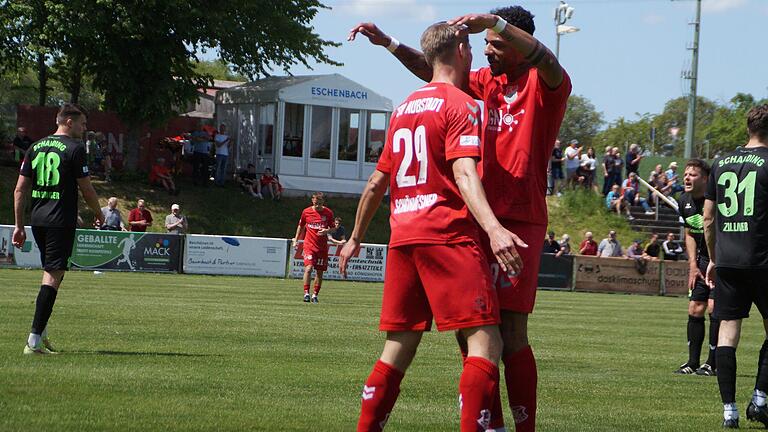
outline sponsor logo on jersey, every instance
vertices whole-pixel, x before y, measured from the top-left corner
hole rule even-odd
[[[506,109],[501,108],[495,109],[489,109],[488,114],[488,123],[486,129],[489,130],[501,131],[503,127],[507,126],[510,133],[514,130],[514,126],[518,125],[520,120],[516,117],[523,115],[525,113],[525,109],[521,109],[518,113],[512,114],[508,112],[509,106],[507,105]]]
[[[429,111],[435,112],[439,112],[445,102],[444,99],[433,97],[428,97],[426,98],[414,99],[402,104],[397,108],[396,113],[397,117],[408,114],[417,114]]]
[[[478,136],[471,136],[461,135],[460,138],[459,145],[462,146],[470,146],[479,147],[480,145],[480,140]]]
[[[407,196],[395,200],[395,208],[393,212],[395,214],[417,211],[432,206],[437,200],[439,196],[435,193],[430,193],[432,194],[418,195],[411,197]]]

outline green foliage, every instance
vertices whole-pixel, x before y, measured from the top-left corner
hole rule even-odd
[[[563,234],[569,234],[571,238],[571,247],[575,254],[578,250],[578,245],[583,240],[585,231],[592,231],[596,242],[606,237],[609,230],[616,230],[618,239],[624,249],[629,246],[634,238],[638,237],[638,233],[632,230],[625,218],[617,216],[615,212],[609,212],[605,207],[603,197],[595,193],[579,189],[565,191],[562,197],[548,197],[549,221],[549,229],[555,231],[558,241]]]
[[[54,357],[28,357],[22,355],[41,271],[0,270],[2,285],[0,331],[0,429],[7,431],[243,431],[353,431],[360,407],[360,388],[380,353],[385,338],[377,329],[382,291],[382,284],[325,281],[318,306],[301,303],[301,281],[262,278],[124,273],[68,272],[50,322],[51,339],[63,353]],[[671,372],[686,358],[687,298],[539,291],[536,310],[529,319],[529,332],[539,369],[537,430],[544,432],[691,432],[719,430],[723,414],[714,378],[675,375]],[[387,425],[393,431],[451,431],[458,426],[457,391],[461,360],[452,332],[424,334],[420,349],[402,384],[402,392]],[[746,402],[753,390],[757,356],[764,334],[759,318],[744,319],[736,397]],[[503,383],[501,394],[507,426],[513,424]]]
[[[597,111],[595,107],[587,98],[577,95],[571,95],[568,101],[567,109],[564,118],[559,135],[561,141],[566,143],[572,139],[577,139],[585,148],[593,145],[593,139],[604,123],[602,112]]]
[[[213,60],[209,61],[201,61],[194,64],[195,73],[208,76],[212,79],[234,81],[248,81],[248,78],[240,74],[233,72],[231,68],[222,60]]]
[[[640,145],[645,149],[651,149],[651,141],[650,137],[653,118],[651,114],[646,113],[642,115],[635,121],[628,121],[622,117],[611,123],[608,128],[598,133],[594,141],[597,154],[602,155],[606,146],[617,147],[621,150],[622,154],[626,155],[629,145],[635,143]]]

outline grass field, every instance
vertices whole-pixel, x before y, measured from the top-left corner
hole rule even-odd
[[[21,355],[33,312],[40,271],[4,270],[0,274],[0,430],[111,431],[352,431],[357,420],[360,389],[382,345],[383,337],[376,329],[381,291],[381,284],[326,282],[319,305],[302,304],[300,282],[273,279],[110,273],[99,276],[86,272],[68,273],[51,321],[51,337],[63,352],[60,356],[33,357]],[[685,359],[686,299],[674,298],[541,291],[530,328],[540,370],[539,431],[695,431],[719,429],[721,411],[715,378],[672,375],[673,369]],[[461,363],[451,335],[434,332],[425,336],[418,356],[403,383],[401,396],[388,425],[388,431],[437,431],[458,430],[457,389]],[[753,386],[757,351],[761,342],[759,319],[746,321],[740,354],[738,399],[742,410]],[[743,428],[757,427],[743,419]]]

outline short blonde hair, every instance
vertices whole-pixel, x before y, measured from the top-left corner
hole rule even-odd
[[[454,25],[450,25],[443,21],[431,25],[424,31],[421,37],[421,47],[426,60],[430,65],[434,65],[436,62],[445,63],[452,59],[456,47],[461,43],[468,43],[468,35],[456,36],[461,27]]]

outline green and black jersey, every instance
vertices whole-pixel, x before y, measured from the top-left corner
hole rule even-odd
[[[51,135],[35,143],[28,149],[21,167],[20,174],[33,180],[31,225],[45,227],[77,227],[78,179],[89,175],[85,149],[82,143],[66,136],[60,135]]]
[[[696,199],[689,193],[683,193],[677,200],[681,224],[688,229],[696,244],[696,249],[697,257],[709,258],[706,242],[704,235],[703,210],[705,198],[703,197]]]
[[[705,197],[715,202],[716,246],[715,244],[717,266],[731,268],[768,268],[768,162],[768,147],[754,147],[752,148],[740,148],[714,161]]]

